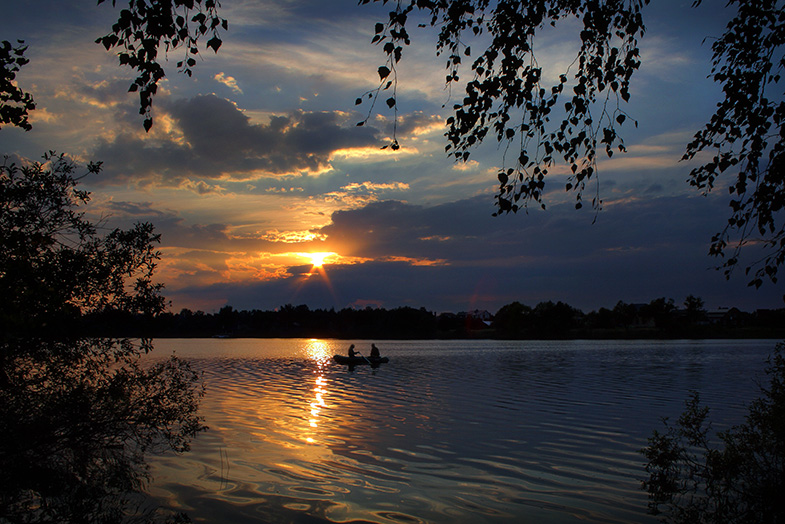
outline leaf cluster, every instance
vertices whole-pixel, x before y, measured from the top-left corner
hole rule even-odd
[[[785,344],[780,343],[770,359],[768,368],[769,384],[760,388],[761,396],[750,404],[745,422],[717,434],[715,439],[708,421],[709,409],[701,405],[698,393],[693,393],[677,422],[671,426],[666,419],[664,432],[655,431],[642,452],[647,460],[646,468],[649,478],[642,483],[642,488],[648,492],[650,513],[660,516],[662,522],[692,524],[697,523],[752,524],[785,522],[785,500],[781,497],[785,489]]]
[[[641,10],[648,0],[614,0],[603,2],[591,0],[539,0],[531,2],[516,0],[412,0],[405,2],[398,0],[386,23],[377,23],[373,42],[382,45],[388,62],[379,69],[382,80],[395,71],[394,66],[401,58],[402,46],[410,43],[405,23],[413,12],[424,12],[429,26],[439,29],[436,54],[447,56],[445,81],[448,88],[460,81],[460,65],[473,54],[469,39],[490,43],[470,64],[471,78],[466,84],[464,98],[452,106],[453,115],[447,119],[447,153],[459,161],[468,161],[472,148],[483,142],[489,134],[515,154],[513,165],[498,172],[499,186],[496,202],[499,213],[516,212],[532,201],[544,207],[543,198],[546,176],[557,160],[564,160],[571,170],[566,189],[576,191],[576,207],[580,208],[585,183],[596,175],[597,149],[604,149],[608,156],[626,149],[617,130],[629,117],[619,104],[630,100],[630,79],[640,65],[638,41],[645,31]],[[570,67],[559,75],[556,83],[548,84],[535,53],[535,37],[549,27],[555,27],[567,19],[577,20],[582,26],[579,32],[580,50]],[[599,209],[599,197],[592,204]],[[365,5],[372,0],[360,0]]]
[[[164,300],[160,293],[163,285],[152,281],[160,254],[153,245],[160,240],[150,223],[139,223],[129,230],[114,229],[103,235],[99,234],[99,226],[89,221],[81,209],[89,200],[89,193],[78,189],[77,164],[64,155],[51,152],[44,156],[44,161],[21,166],[5,161],[0,167],[0,291],[4,299],[0,304],[0,323],[4,336],[19,336],[31,333],[58,332],[69,329],[75,316],[97,311],[113,310],[152,315],[164,310]],[[100,172],[101,163],[90,163],[85,174]]]
[[[221,4],[216,0],[128,0],[128,8],[121,10],[119,16],[110,33],[95,40],[108,50],[116,49],[120,65],[127,66],[135,70],[139,74],[129,88],[129,92],[140,92],[140,114],[144,116],[144,126],[147,131],[153,126],[152,100],[157,90],[158,82],[166,75],[159,61],[159,51],[163,48],[164,54],[178,49],[182,50],[184,57],[176,64],[180,71],[191,77],[199,52],[199,40],[209,37],[205,45],[217,53],[222,43],[219,31],[228,29],[228,21],[217,14]],[[98,0],[99,5],[106,0]],[[116,0],[112,0],[112,4],[116,6]]]
[[[785,156],[785,93],[781,76],[785,67],[785,2],[774,0],[730,0],[727,5],[737,7],[736,16],[728,23],[725,33],[711,45],[713,53],[711,78],[722,88],[723,96],[710,120],[688,145],[683,160],[699,158],[699,153],[709,153],[708,159],[689,173],[689,184],[707,192],[713,188],[718,177],[725,172],[732,172],[736,180],[729,185],[731,215],[724,229],[711,238],[710,254],[724,259],[722,266],[728,278],[738,263],[741,248],[751,242],[765,245],[765,255],[745,269],[748,276],[754,267],[749,285],[760,288],[765,278],[776,284],[778,267],[785,263]],[[730,256],[725,258],[726,250],[731,250]]]
[[[16,47],[7,41],[1,41],[0,46],[0,126],[8,124],[30,130],[32,127],[28,120],[28,112],[36,108],[32,94],[25,92],[15,84],[16,73],[30,61],[23,56],[27,48],[22,41],[18,41]]]
[[[403,49],[402,45],[407,45],[411,43],[406,27],[409,11],[401,6],[400,1],[394,10],[389,12],[389,20],[385,23],[375,23],[374,34],[371,43],[381,46],[386,56],[385,64],[378,67],[379,84],[376,88],[368,91],[356,99],[355,106],[363,103],[363,99],[367,97],[371,102],[365,119],[357,123],[357,127],[365,124],[371,116],[376,103],[383,91],[389,91],[390,95],[385,100],[385,105],[394,112],[394,121],[393,137],[390,143],[382,147],[383,150],[389,147],[393,150],[398,150],[400,146],[396,137],[398,116],[397,95],[397,71],[396,67],[402,56]],[[360,5],[368,4],[372,0],[360,0]]]

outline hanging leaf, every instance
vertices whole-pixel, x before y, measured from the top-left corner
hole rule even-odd
[[[222,44],[222,40],[216,36],[215,36],[208,41],[206,45],[208,48],[212,48],[216,54],[218,50]]]

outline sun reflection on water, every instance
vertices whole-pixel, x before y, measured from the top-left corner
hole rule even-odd
[[[309,339],[306,344],[305,350],[308,357],[309,358],[315,361],[322,366],[330,360],[331,356],[330,346],[325,341],[317,339]]]
[[[155,456],[150,494],[168,507],[216,524],[243,522],[483,522],[487,524],[515,522],[577,522],[616,523],[645,522],[646,495],[639,488],[640,448],[659,418],[650,408],[679,410],[684,392],[699,379],[708,402],[721,405],[729,425],[743,416],[743,400],[755,394],[754,385],[736,378],[760,372],[771,342],[740,346],[737,341],[696,343],[606,341],[574,342],[422,341],[398,343],[396,363],[373,370],[361,365],[354,372],[331,361],[334,353],[344,354],[349,341],[293,339],[263,340],[161,340],[159,348],[197,355],[193,362],[209,386],[201,408],[211,430],[197,438],[190,454]]]
[[[306,351],[309,358],[315,362],[317,367],[314,373],[316,376],[313,391],[314,396],[309,405],[310,409],[310,414],[309,423],[304,440],[310,444],[316,444],[316,431],[319,426],[319,418],[322,410],[328,407],[325,401],[325,396],[327,392],[327,381],[324,376],[324,371],[325,367],[330,361],[331,355],[329,346],[323,341],[316,339],[310,339],[306,346]]]

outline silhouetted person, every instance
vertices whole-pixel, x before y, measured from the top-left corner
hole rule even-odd
[[[370,357],[380,358],[380,354],[379,349],[374,345],[376,344],[372,344],[371,347],[370,353]]]
[[[354,357],[358,354],[354,349],[354,344],[351,344],[348,350],[348,356],[350,357]]]

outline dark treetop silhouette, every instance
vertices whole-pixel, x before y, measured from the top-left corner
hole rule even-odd
[[[154,365],[141,365],[140,356],[153,347],[148,339],[136,342],[126,338],[95,338],[86,336],[79,323],[80,316],[111,311],[151,317],[164,308],[159,285],[151,280],[159,254],[152,246],[157,239],[150,224],[138,224],[130,230],[113,230],[103,237],[79,208],[89,200],[89,194],[77,188],[76,165],[64,156],[47,154],[42,162],[23,167],[5,162],[0,167],[0,320],[0,456],[0,520],[11,522],[122,522],[135,516],[153,520],[155,508],[145,504],[141,491],[147,478],[145,452],[168,450],[187,451],[190,439],[204,427],[196,412],[202,392],[199,379],[186,362],[173,358]],[[89,164],[87,173],[98,173],[101,165]]]

